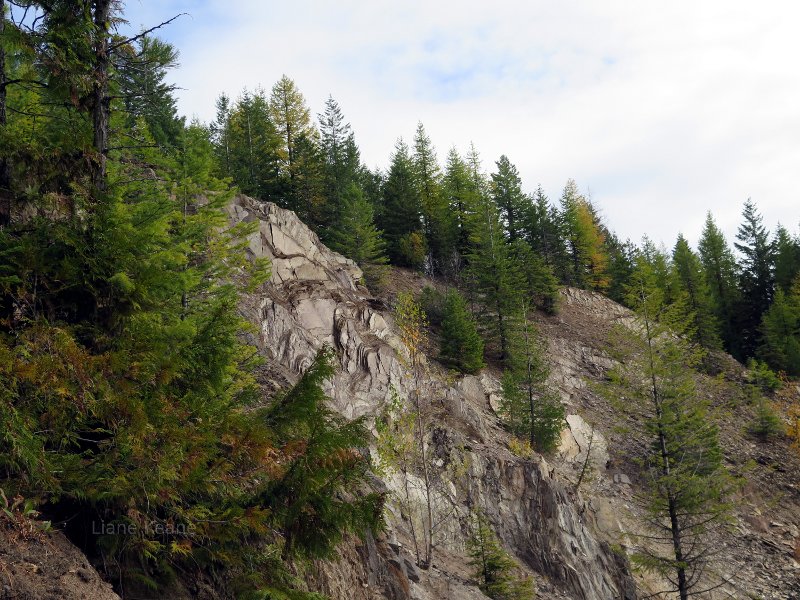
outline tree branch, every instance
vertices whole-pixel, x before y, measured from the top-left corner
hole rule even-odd
[[[157,25],[146,30],[135,36],[126,39],[110,46],[108,50],[110,53],[125,45],[142,38],[148,34],[169,24],[181,16],[188,16],[188,13],[180,13]]]

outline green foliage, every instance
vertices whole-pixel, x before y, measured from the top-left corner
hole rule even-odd
[[[758,356],[776,370],[782,371],[791,376],[800,376],[800,278],[788,295],[779,288],[776,292],[774,301],[767,311],[763,314],[760,330],[762,342],[758,350]]]
[[[779,389],[781,385],[781,381],[775,372],[771,370],[765,362],[754,359],[749,359],[747,365],[748,370],[747,377],[748,383],[760,390],[764,394],[770,394]]]
[[[380,233],[375,226],[372,207],[356,183],[351,183],[341,197],[341,209],[339,218],[329,234],[331,248],[354,260],[362,269],[368,285],[372,288],[379,288],[385,280],[387,259],[385,255],[385,246]]]
[[[558,446],[561,432],[565,424],[565,412],[558,395],[547,383],[549,372],[540,340],[533,324],[528,320],[527,307],[523,305],[522,316],[517,329],[513,331],[511,341],[511,357],[502,378],[503,399],[502,406],[502,414],[505,425],[517,437],[525,440],[540,452],[551,452]]]
[[[755,406],[756,410],[754,418],[748,427],[748,432],[752,435],[756,436],[761,442],[766,442],[772,437],[782,434],[784,430],[783,422],[775,409],[768,399],[755,388],[751,386],[753,393]]]
[[[561,197],[561,219],[562,235],[566,243],[568,260],[562,267],[564,279],[569,285],[586,289],[603,290],[609,285],[607,270],[608,266],[608,257],[605,247],[605,235],[601,229],[596,213],[590,203],[578,190],[577,186],[573,180],[568,180]]]
[[[709,553],[713,550],[712,532],[726,524],[730,508],[726,500],[733,487],[732,479],[725,470],[716,425],[704,399],[697,396],[693,368],[697,357],[673,329],[668,310],[664,305],[664,294],[650,265],[643,261],[634,274],[630,294],[640,321],[638,327],[619,330],[616,342],[618,366],[610,373],[610,381],[606,389],[609,399],[637,424],[636,434],[646,441],[642,452],[632,458],[638,461],[644,471],[645,489],[639,498],[647,531],[642,538],[642,550],[632,558],[643,568],[657,572],[667,578],[683,599],[708,575]]]
[[[483,357],[483,341],[478,333],[476,324],[467,307],[466,300],[456,290],[450,290],[445,297],[443,310],[440,358],[465,373],[476,373],[484,366]]]
[[[388,254],[392,264],[417,268],[423,265],[427,251],[421,224],[421,208],[419,194],[415,180],[414,169],[407,145],[401,139],[396,145],[389,171],[382,190],[382,208],[378,225],[385,235]]]
[[[488,521],[481,513],[475,516],[471,535],[467,542],[467,551],[470,558],[469,564],[473,569],[480,589],[485,595],[494,600],[531,600],[534,596],[533,579],[519,574],[520,569],[516,562],[502,547],[497,537],[490,527]]]
[[[266,509],[280,526],[284,543],[283,556],[329,557],[345,532],[361,533],[363,529],[379,530],[382,523],[383,498],[380,494],[368,491],[369,461],[362,451],[368,444],[368,433],[362,418],[348,422],[327,406],[322,383],[332,375],[334,354],[329,348],[319,353],[315,361],[295,385],[258,416],[272,434],[275,447],[280,448],[285,459],[280,475],[264,483],[257,495],[258,505]]]

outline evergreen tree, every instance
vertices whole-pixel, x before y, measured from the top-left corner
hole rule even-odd
[[[708,212],[698,247],[700,258],[703,265],[706,280],[709,287],[716,317],[719,324],[722,341],[725,349],[739,359],[743,358],[736,322],[736,307],[739,303],[737,285],[736,262],[722,232],[716,225],[710,212]]]
[[[169,69],[177,65],[178,51],[169,43],[150,36],[144,36],[138,40],[136,50],[128,46],[129,51],[121,55],[118,64],[118,78],[120,91],[127,115],[127,127],[133,128],[137,119],[143,119],[156,144],[165,149],[174,148],[177,144],[184,126],[184,118],[178,117],[176,101],[173,95],[176,86],[165,83],[165,79]]]
[[[346,121],[339,105],[330,95],[326,102],[324,112],[318,115],[321,142],[320,143],[324,166],[323,174],[324,205],[321,214],[320,231],[324,241],[327,235],[326,228],[336,222],[341,208],[342,196],[352,183],[359,183],[360,156],[350,124]]]
[[[503,549],[485,517],[480,513],[475,516],[471,535],[467,542],[467,551],[470,558],[469,564],[474,570],[479,588],[485,595],[494,600],[532,600],[534,596],[532,581],[527,578],[522,578],[515,574],[519,567],[508,553]]]
[[[699,258],[691,249],[683,235],[679,236],[673,251],[672,264],[672,280],[673,296],[681,296],[680,301],[685,308],[684,318],[690,322],[691,340],[704,348],[712,350],[719,349],[721,345],[718,332],[718,325],[713,310],[713,303],[704,272]]]
[[[396,145],[382,193],[382,201],[381,219],[378,224],[384,232],[387,243],[387,250],[391,262],[399,266],[421,267],[425,254],[424,235],[422,231],[419,195],[414,180],[413,167],[407,145],[400,139]]]
[[[473,219],[476,203],[476,192],[472,183],[467,164],[460,156],[454,147],[448,153],[442,189],[448,204],[448,208],[454,218],[456,249],[460,257],[466,257],[470,251],[469,230],[469,223]]]
[[[724,501],[733,486],[724,468],[717,428],[709,415],[706,402],[696,395],[692,370],[694,353],[676,335],[664,304],[664,297],[651,267],[642,261],[637,267],[630,290],[630,302],[638,312],[640,327],[620,331],[617,345],[618,365],[610,374],[609,397],[628,415],[634,417],[638,433],[649,439],[638,458],[645,470],[645,489],[640,499],[648,532],[642,536],[642,550],[632,558],[643,567],[665,576],[681,599],[686,600],[703,584],[714,549],[713,532],[725,524],[731,507]]]
[[[500,221],[497,207],[489,197],[481,197],[471,227],[472,253],[468,256],[469,265],[467,271],[470,289],[477,304],[481,307],[479,316],[499,360],[505,365],[510,359],[509,338],[518,317],[521,294],[524,287],[522,276],[507,244]]]
[[[385,246],[380,233],[375,226],[372,207],[356,184],[352,182],[342,197],[342,210],[334,229],[330,232],[331,248],[352,259],[362,268],[368,287],[380,287],[385,279],[387,259],[385,255]]]
[[[789,293],[794,282],[800,272],[800,237],[792,237],[788,230],[779,224],[776,231],[773,243],[775,250],[775,281],[776,289],[782,289],[785,293]]]
[[[633,274],[636,251],[635,246],[629,239],[622,243],[615,234],[610,234],[606,240],[606,246],[609,257],[608,273],[609,277],[609,285],[606,291],[607,296],[618,303],[624,304],[626,292]]]
[[[450,211],[447,199],[442,189],[442,178],[434,147],[422,124],[419,123],[415,134],[412,161],[414,172],[414,179],[420,204],[426,244],[429,254],[431,270],[436,273],[453,273],[453,254],[455,250],[455,222]]]
[[[285,196],[282,205],[297,211],[299,206],[299,172],[304,163],[298,160],[298,144],[302,138],[304,144],[310,144],[316,141],[318,134],[312,123],[310,111],[303,96],[292,79],[284,75],[272,88],[269,100],[269,116],[281,141],[277,153],[279,161],[279,170]]]
[[[520,274],[524,287],[524,293],[526,297],[530,298],[536,307],[550,314],[555,314],[558,296],[558,282],[549,265],[545,263],[543,259],[533,251],[527,242],[522,239],[518,239],[510,244],[509,248],[514,270]]]
[[[215,102],[216,113],[215,120],[210,127],[218,174],[222,177],[231,177],[231,172],[230,123],[230,117],[232,109],[230,99],[225,93],[221,93]]]
[[[550,203],[541,186],[538,186],[533,198],[525,205],[523,213],[523,230],[525,238],[535,253],[542,257],[546,264],[556,273],[563,272],[566,259],[564,246],[559,229],[559,216],[554,208]]]
[[[608,284],[608,277],[606,271],[608,264],[608,257],[605,251],[605,237],[599,226],[598,220],[594,211],[587,199],[580,194],[574,181],[569,179],[561,196],[561,218],[562,230],[567,246],[569,259],[563,279],[570,285],[586,289],[604,290]]]
[[[483,341],[478,332],[476,324],[467,307],[466,300],[455,290],[451,290],[445,295],[443,310],[440,357],[446,363],[452,365],[462,372],[467,373],[476,373],[484,366],[483,355],[484,346]]]
[[[529,201],[522,192],[521,181],[518,170],[509,160],[507,156],[502,155],[496,163],[497,172],[491,174],[492,190],[493,198],[499,209],[501,220],[504,226],[507,237],[512,243],[523,236],[524,216],[529,205]]]
[[[762,317],[772,302],[774,291],[774,247],[769,239],[769,235],[762,222],[763,220],[754,203],[748,198],[742,213],[743,221],[738,230],[737,237],[738,242],[734,244],[741,256],[739,282],[741,294],[738,305],[739,331],[743,356],[749,357],[753,355],[760,342],[759,328]]]
[[[780,288],[776,291],[773,303],[763,316],[760,330],[762,343],[758,350],[758,355],[773,369],[783,371],[791,376],[800,376],[800,277],[788,295]]]
[[[529,320],[527,303],[522,302],[520,310],[521,316],[517,329],[513,331],[511,342],[511,355],[502,379],[503,395],[502,409],[504,421],[511,432],[516,436],[529,442],[531,446],[542,452],[550,452],[558,446],[561,432],[565,424],[565,411],[556,392],[551,389],[547,382],[549,371],[542,348],[543,343],[540,339],[533,323]]]
[[[227,137],[230,147],[230,172],[236,185],[246,194],[265,201],[272,201],[286,208],[285,197],[280,174],[280,157],[281,139],[275,126],[270,117],[268,101],[263,90],[257,90],[254,94],[244,91],[229,116]]]

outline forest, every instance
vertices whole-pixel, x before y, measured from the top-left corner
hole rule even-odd
[[[269,278],[270,264],[245,260],[246,225],[226,229],[223,208],[237,192],[294,211],[328,246],[359,264],[369,291],[381,291],[397,268],[421,272],[449,290],[426,289],[418,301],[440,341],[439,361],[459,373],[475,373],[488,366],[502,373],[506,428],[531,448],[552,452],[563,424],[564,411],[546,383],[548,372],[531,315],[559,311],[559,289],[566,286],[597,292],[670,325],[703,372],[716,374],[724,350],[770,384],[800,376],[800,233],[780,224],[766,225],[755,201],[742,199],[741,223],[734,240],[727,240],[709,212],[696,249],[680,234],[670,249],[648,240],[621,240],[574,180],[554,196],[526,182],[508,156],[482,158],[477,148],[449,149],[443,162],[421,122],[407,142],[400,136],[383,170],[363,165],[355,135],[341,106],[330,96],[317,116],[289,75],[269,88],[219,93],[214,122],[189,121],[178,113],[175,87],[166,82],[179,50],[157,36],[160,27],[127,38],[119,33],[123,7],[111,0],[0,1],[0,488],[2,499],[20,498],[25,510],[58,524],[89,556],[101,556],[108,577],[122,586],[156,589],[197,569],[223,569],[238,592],[253,598],[307,598],[292,562],[330,556],[346,534],[382,528],[384,494],[369,487],[370,460],[355,449],[370,445],[367,422],[346,420],[328,408],[321,384],[333,373],[336,357],[324,350],[296,384],[265,402],[254,373],[260,360],[246,340],[249,327],[236,309],[241,293],[258,289]],[[94,522],[131,525],[131,536],[86,536]]]

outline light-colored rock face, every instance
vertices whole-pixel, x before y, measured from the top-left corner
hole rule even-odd
[[[419,570],[413,564],[408,517],[397,502],[403,487],[397,476],[388,476],[384,482],[392,493],[388,513],[389,529],[385,539],[353,543],[342,550],[342,560],[321,566],[311,584],[336,599],[409,598],[434,599],[484,597],[470,581],[472,575],[464,552],[470,512],[480,507],[504,543],[538,579],[541,598],[611,599],[636,597],[624,562],[594,536],[566,487],[550,476],[545,461],[522,460],[508,452],[496,416],[500,384],[488,375],[462,377],[451,383],[438,366],[431,364],[419,387],[434,416],[429,438],[431,461],[440,481],[436,512],[447,516],[436,532],[437,547],[431,569]],[[264,376],[279,386],[294,381],[324,344],[335,348],[342,367],[329,383],[327,390],[336,409],[348,418],[377,415],[395,391],[406,399],[412,386],[403,358],[404,351],[388,308],[371,298],[359,283],[362,273],[354,263],[325,248],[313,233],[289,211],[239,196],[228,211],[233,222],[258,220],[258,230],[248,238],[248,248],[253,257],[268,257],[272,262],[272,280],[243,302],[243,311],[259,330],[255,343],[271,362]],[[576,420],[572,438],[578,449],[576,456],[585,451],[587,425]],[[412,478],[413,502],[422,502],[420,482]],[[458,459],[464,467],[454,476],[448,466]]]

